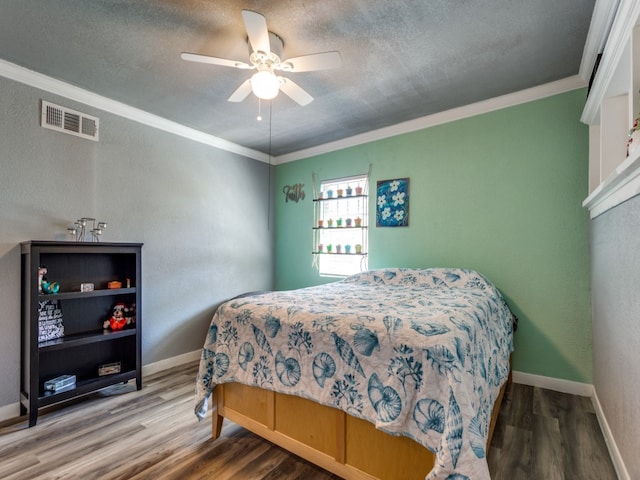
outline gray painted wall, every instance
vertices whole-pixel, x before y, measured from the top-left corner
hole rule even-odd
[[[20,340],[20,242],[27,240],[67,240],[66,227],[77,218],[85,216],[108,222],[103,241],[143,242],[143,365],[200,349],[214,309],[222,301],[241,292],[273,288],[273,230],[270,223],[269,165],[133,122],[0,77],[0,272],[0,409],[19,402]],[[99,143],[39,127],[40,98],[101,118]],[[49,272],[50,279],[55,281],[55,272]]]
[[[640,478],[640,457],[636,454],[640,429],[640,413],[638,409],[640,392],[640,195],[593,219],[591,223],[592,305],[593,317],[593,377],[596,393],[625,465],[631,478]]]

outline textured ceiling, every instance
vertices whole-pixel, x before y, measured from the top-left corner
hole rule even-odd
[[[417,0],[413,1],[365,0],[282,0],[246,1],[224,0],[1,0],[0,5],[0,58],[43,74],[243,146],[277,156],[557,80],[578,74],[595,0]],[[241,9],[253,10],[265,15],[269,29],[284,39],[284,58],[332,50],[340,51],[344,65],[338,70],[286,74],[314,97],[314,102],[303,108],[281,93],[272,103],[269,125],[269,103],[262,102],[263,122],[257,122],[258,100],[252,95],[241,103],[228,103],[227,98],[253,72],[180,60],[180,53],[186,51],[248,62],[248,50]]]

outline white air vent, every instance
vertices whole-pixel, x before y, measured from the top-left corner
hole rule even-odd
[[[41,125],[42,127],[51,129],[93,140],[98,142],[99,123],[99,119],[95,117],[60,106],[42,100]]]

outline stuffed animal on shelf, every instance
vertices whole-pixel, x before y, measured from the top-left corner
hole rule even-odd
[[[46,277],[47,271],[47,267],[41,264],[38,271],[39,276],[38,285],[39,293],[54,294],[58,293],[60,286],[57,282],[49,282]]]
[[[42,286],[43,282],[46,282],[47,267],[43,265],[39,265],[38,275],[39,273],[38,285],[39,293],[43,292]]]
[[[128,325],[132,325],[136,323],[136,304],[134,303],[133,302],[127,310],[126,315],[127,323]]]
[[[129,316],[129,310],[124,303],[118,303],[113,307],[112,316],[110,319],[104,321],[103,326],[104,330],[110,328],[115,331],[123,329],[131,320]]]

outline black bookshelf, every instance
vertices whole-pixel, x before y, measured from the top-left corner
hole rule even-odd
[[[78,397],[115,384],[135,380],[137,389],[141,389],[141,331],[142,321],[141,288],[141,243],[109,243],[30,241],[21,243],[22,292],[21,415],[29,414],[29,427],[36,425],[39,408]],[[52,300],[57,300],[57,307],[61,311],[64,336],[39,341],[40,310]],[[103,324],[111,315],[113,307],[117,302],[135,308],[135,320],[120,330],[105,329]],[[75,386],[57,391],[45,391],[45,382],[62,375],[76,375]],[[47,269],[47,279],[60,285],[56,294],[42,293],[39,288],[39,269],[43,264]],[[119,371],[107,375],[100,371],[100,367],[109,364],[119,364]],[[92,283],[94,290],[81,292],[81,284]],[[109,282],[120,281],[123,288],[109,288]]]

